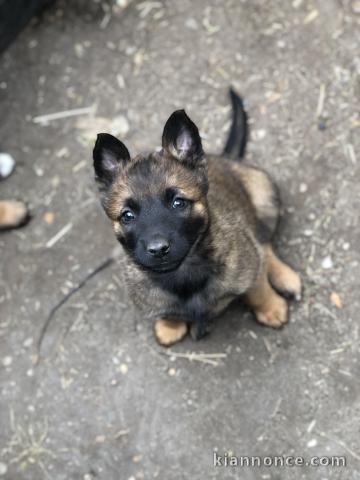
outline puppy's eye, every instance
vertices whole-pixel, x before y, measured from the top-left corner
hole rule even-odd
[[[188,204],[189,203],[188,200],[178,197],[177,197],[173,200],[172,204],[172,208],[177,209],[181,209],[185,208]]]
[[[135,220],[135,215],[129,210],[127,210],[123,212],[120,217],[120,221],[125,224],[127,224]]]

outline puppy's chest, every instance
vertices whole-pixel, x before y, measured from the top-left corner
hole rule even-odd
[[[143,316],[154,318],[167,316],[190,321],[203,317],[212,317],[218,314],[235,298],[236,294],[229,291],[224,284],[220,275],[216,275],[208,272],[194,269],[191,274],[185,276],[180,278],[163,277],[154,281],[141,271],[141,277],[132,275],[128,278],[128,282],[130,296],[136,306]]]
[[[212,279],[207,286],[200,290],[195,292],[187,297],[176,297],[176,303],[179,310],[183,315],[185,319],[194,320],[201,318],[212,318],[221,313],[236,296],[237,295],[227,289],[223,288],[223,285],[215,279]]]

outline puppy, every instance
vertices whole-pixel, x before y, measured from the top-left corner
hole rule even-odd
[[[106,133],[99,134],[93,152],[95,175],[99,188],[104,209],[112,223],[115,234],[127,254],[124,273],[130,296],[144,317],[154,320],[155,337],[161,345],[168,346],[180,341],[189,330],[193,338],[199,339],[206,334],[212,321],[237,297],[242,297],[260,323],[275,328],[281,327],[288,320],[288,305],[284,297],[301,297],[301,281],[299,276],[274,253],[271,243],[279,218],[279,198],[276,186],[267,174],[261,170],[238,161],[243,157],[247,135],[247,120],[241,99],[230,89],[233,111],[233,121],[229,138],[222,156],[204,154],[198,129],[183,110],[175,111],[167,121],[163,130],[161,151],[131,157],[126,147],[121,141]]]

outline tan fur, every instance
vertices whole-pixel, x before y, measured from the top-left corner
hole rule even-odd
[[[205,215],[206,211],[206,206],[203,202],[199,201],[198,201],[193,204],[193,209],[196,214],[201,215]]]
[[[287,302],[274,291],[271,286],[268,279],[266,268],[259,274],[259,276],[255,284],[246,294],[245,298],[248,305],[253,311],[258,321],[261,323],[274,328],[279,328],[288,321],[288,309]]]
[[[28,213],[27,206],[22,202],[16,201],[10,200],[12,201],[0,201],[0,228],[15,228],[21,225],[24,221]]]
[[[301,298],[301,280],[299,275],[292,269],[277,257],[272,248],[270,244],[265,247],[266,254],[268,274],[269,279],[271,283],[274,287],[280,291],[284,291],[291,292],[294,297],[298,300]]]
[[[256,210],[258,218],[277,216],[277,205],[274,205],[274,186],[266,173],[253,167],[242,164],[233,163],[232,166],[233,171],[237,174],[250,197],[251,200]]]
[[[154,330],[155,336],[160,345],[169,346],[182,340],[187,333],[187,325],[185,322],[162,319],[155,321]]]

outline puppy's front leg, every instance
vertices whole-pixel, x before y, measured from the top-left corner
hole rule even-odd
[[[187,326],[186,322],[174,320],[160,319],[155,322],[154,330],[155,336],[159,344],[165,346],[170,346],[180,341],[184,338],[187,333]]]
[[[190,335],[193,340],[197,341],[201,339],[208,334],[211,330],[212,326],[212,322],[210,322],[207,318],[201,317],[203,318],[198,319],[191,324],[190,327]]]

